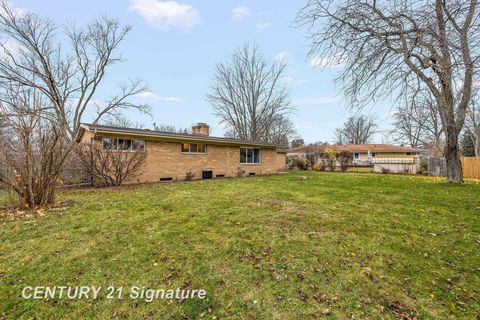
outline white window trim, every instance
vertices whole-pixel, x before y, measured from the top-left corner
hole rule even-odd
[[[204,143],[182,143],[181,142],[180,147],[181,154],[190,155],[206,155],[208,151],[208,145]],[[188,144],[189,146],[189,151],[190,149],[190,145],[193,144],[197,144],[195,145],[201,144],[205,145],[205,152],[190,152],[182,151],[183,144]],[[198,150],[198,147],[197,148]]]
[[[259,151],[259,161],[258,163],[252,162],[251,163],[245,162],[246,163],[241,162],[241,156],[240,159],[240,165],[248,165],[246,166],[255,165],[261,165],[262,163],[262,150],[261,148],[253,147],[247,147],[241,146],[239,150],[239,152],[242,148],[247,149],[258,149]]]

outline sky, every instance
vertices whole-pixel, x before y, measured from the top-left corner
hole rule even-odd
[[[120,48],[121,54],[125,61],[112,67],[95,99],[100,101],[113,94],[118,83],[139,79],[148,86],[148,92],[138,97],[138,101],[150,104],[152,108],[152,117],[133,112],[127,112],[128,119],[143,124],[147,128],[152,128],[154,122],[186,128],[197,122],[204,122],[211,125],[211,135],[222,136],[224,131],[219,120],[212,113],[212,108],[206,100],[215,65],[226,60],[235,50],[247,41],[256,41],[267,60],[282,57],[288,60],[288,67],[283,81],[289,90],[291,101],[296,110],[291,117],[299,135],[307,142],[325,141],[333,142],[335,128],[340,127],[351,113],[342,98],[342,93],[334,81],[335,77],[341,70],[342,66],[334,66],[326,69],[318,67],[329,57],[308,57],[309,44],[306,38],[307,29],[295,27],[293,21],[305,0],[276,1],[272,0],[252,1],[201,1],[191,0],[173,1],[145,0],[113,0],[53,1],[14,0],[9,3],[14,7],[54,19],[57,23],[83,25],[104,14],[119,19],[120,23],[132,26],[132,30]],[[386,102],[363,111],[375,116],[381,130],[386,130],[391,122],[391,109]],[[374,142],[382,142],[382,135],[378,134]]]

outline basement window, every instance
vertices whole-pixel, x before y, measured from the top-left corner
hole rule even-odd
[[[185,143],[181,145],[181,152],[184,153],[203,154],[207,153],[206,152],[206,144],[191,144]]]
[[[240,163],[243,164],[259,164],[260,162],[260,149],[258,148],[240,148]]]

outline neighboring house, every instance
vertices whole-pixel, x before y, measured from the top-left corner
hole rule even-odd
[[[195,173],[194,179],[207,179],[224,177],[245,176],[273,174],[285,168],[286,158],[286,150],[273,144],[244,140],[209,136],[209,126],[203,123],[199,123],[192,128],[192,134],[163,132],[146,129],[137,129],[88,124],[82,124],[80,132],[77,138],[77,142],[84,143],[96,143],[105,149],[116,149],[120,152],[139,150],[147,152],[146,160],[135,182],[146,182],[176,180],[185,180],[188,171]]]
[[[418,157],[424,150],[414,148],[384,144],[365,144],[361,145],[353,144],[348,145],[313,145],[305,146],[289,149],[287,153],[288,156],[305,156],[306,154],[313,153],[322,154],[328,149],[330,149],[337,153],[344,151],[350,151],[353,155],[354,163],[361,164],[372,164],[375,158],[405,158]]]

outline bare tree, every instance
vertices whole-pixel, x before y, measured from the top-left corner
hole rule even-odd
[[[191,129],[183,128],[178,128],[174,126],[170,125],[162,124],[163,123],[158,124],[154,123],[154,130],[163,132],[180,133],[191,133]]]
[[[296,133],[296,130],[292,121],[285,115],[276,115],[271,121],[269,130],[265,132],[264,137],[262,140],[270,142],[279,145],[284,146],[288,146],[290,141]]]
[[[379,98],[394,95],[405,102],[420,90],[428,90],[435,99],[437,112],[440,116],[446,139],[445,154],[447,165],[447,180],[459,183],[463,182],[458,139],[463,127],[468,106],[470,102],[475,72],[479,67],[480,38],[479,7],[478,0],[460,0],[456,1],[434,0],[402,0],[398,1],[380,0],[309,0],[297,17],[298,24],[308,24],[312,45],[311,54],[346,64],[338,79],[342,84],[347,98],[353,106],[360,107]]]
[[[2,153],[0,160],[0,166],[3,170],[0,174],[0,183],[15,192],[24,206],[32,207],[48,205],[54,203],[56,187],[63,164],[68,154],[68,148],[69,142],[64,133],[65,128],[61,124],[56,122],[47,99],[36,89],[14,84],[3,84],[2,94],[0,98],[0,121],[4,125],[5,131],[0,137],[0,146]]]
[[[291,147],[294,148],[304,146],[305,144],[304,140],[301,138],[296,138],[291,141]]]
[[[144,128],[144,124],[143,123],[137,122],[131,120],[125,116],[121,115],[117,115],[119,116],[108,116],[103,119],[102,118],[101,124],[104,125],[116,127],[127,128],[143,129]]]
[[[414,99],[406,105],[400,106],[394,116],[393,128],[389,133],[395,142],[409,145],[414,148],[432,148],[436,150],[440,150],[444,138],[441,120],[437,111],[436,104],[433,98],[428,92],[425,91],[416,95]]]
[[[476,157],[480,157],[480,87],[475,92],[469,107],[468,111],[468,115],[466,123],[466,129],[473,139],[474,151]]]
[[[119,186],[126,181],[134,179],[140,173],[139,171],[146,158],[146,151],[141,150],[126,152],[115,150],[103,150],[100,145],[93,143],[91,144],[81,144],[76,146],[76,153],[84,170],[98,182],[105,186]]]
[[[233,54],[227,62],[218,64],[216,68],[210,91],[207,98],[212,105],[216,116],[227,126],[229,135],[243,139],[277,142],[279,140],[284,140],[284,136],[290,136],[293,132],[293,126],[288,116],[292,111],[286,88],[281,84],[281,79],[285,72],[286,61],[277,61],[267,62],[256,45],[247,43]]]
[[[36,89],[47,98],[57,120],[65,128],[70,138],[76,137],[82,120],[90,107],[96,113],[94,121],[96,123],[106,116],[118,116],[123,108],[133,108],[145,113],[151,112],[148,105],[131,103],[127,100],[146,89],[139,80],[120,84],[119,92],[103,103],[93,100],[110,67],[123,59],[117,53],[119,47],[131,28],[120,26],[117,20],[103,17],[82,28],[72,26],[60,27],[51,20],[42,18],[32,13],[20,12],[9,7],[5,1],[0,6],[0,32],[6,42],[0,43],[2,54],[0,58],[0,80]],[[69,43],[71,48],[65,48],[62,43]]]
[[[370,142],[377,131],[377,126],[374,119],[371,117],[363,115],[359,116],[355,116],[349,117],[342,128],[337,128],[335,132],[336,140],[336,144],[366,144]]]

